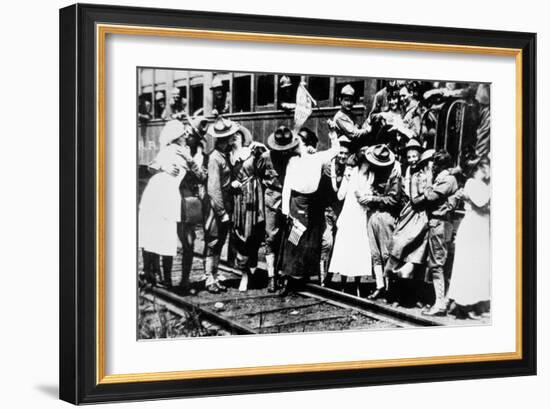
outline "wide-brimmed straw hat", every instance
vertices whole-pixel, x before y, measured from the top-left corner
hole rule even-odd
[[[171,120],[166,123],[161,132],[159,138],[159,142],[162,147],[168,145],[186,133],[185,126],[181,121],[177,120]]]
[[[240,126],[235,122],[224,118],[219,116],[214,123],[210,125],[208,129],[208,133],[214,138],[223,138],[228,137],[235,134],[236,132],[240,130]]]
[[[420,143],[415,139],[410,139],[407,143],[405,147],[405,152],[406,152],[412,149],[421,152],[423,151],[423,149]]]
[[[393,165],[395,161],[395,156],[393,152],[384,144],[379,144],[369,147],[365,152],[365,157],[367,161],[371,164],[375,166],[381,167],[385,167]]]
[[[281,126],[275,130],[275,132],[270,135],[267,140],[267,144],[270,149],[277,151],[282,151],[291,149],[295,147],[299,144],[299,139],[287,126]]]

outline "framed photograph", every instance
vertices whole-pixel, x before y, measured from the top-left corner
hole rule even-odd
[[[536,34],[528,33],[92,5],[74,5],[60,10],[60,399],[76,404],[115,401],[314,389],[536,374],[536,179],[535,128]]]

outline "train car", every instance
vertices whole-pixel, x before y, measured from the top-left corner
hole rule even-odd
[[[339,108],[338,95],[341,88],[348,83],[353,86],[358,96],[353,109],[359,120],[363,121],[370,109],[375,92],[381,85],[381,80],[344,77],[322,77],[287,74],[261,74],[152,69],[142,68],[139,73],[139,87],[138,112],[148,112],[148,117],[138,119],[138,156],[140,165],[146,165],[152,161],[159,149],[158,138],[163,127],[169,116],[169,102],[172,92],[177,90],[183,101],[183,108],[187,116],[199,112],[210,120],[214,119],[213,111],[240,123],[251,131],[255,140],[265,142],[278,125],[293,126],[293,112],[285,104],[294,102],[298,85],[303,81],[310,93],[317,102],[312,114],[304,125],[318,134],[320,141],[320,149],[324,149],[328,144],[328,128],[326,120],[333,117]],[[222,82],[222,97],[216,94],[212,87]],[[290,85],[285,86],[288,78]],[[206,143],[211,147],[211,140]]]
[[[316,133],[319,138],[319,150],[328,147],[328,130],[327,119],[332,118],[339,108],[339,92],[344,85],[351,84],[357,96],[353,111],[360,123],[364,121],[371,109],[376,92],[383,87],[385,80],[371,78],[315,76],[290,74],[246,73],[140,68],[138,72],[138,158],[140,167],[149,164],[154,158],[159,148],[158,138],[165,123],[171,114],[171,100],[176,94],[179,99],[179,108],[183,112],[182,119],[200,113],[212,121],[216,114],[222,114],[250,129],[255,140],[265,143],[269,135],[280,125],[293,126],[292,105],[295,101],[297,87],[302,81],[318,104],[304,125]],[[425,111],[422,117],[423,134],[429,135],[431,126],[434,137],[426,137],[425,148],[446,148],[458,164],[460,154],[465,144],[471,142],[475,130],[472,126],[471,113],[475,110],[471,103],[463,99],[455,99]],[[207,137],[207,151],[212,147],[212,141]]]

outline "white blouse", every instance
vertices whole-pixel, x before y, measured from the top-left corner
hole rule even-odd
[[[335,139],[330,149],[310,154],[304,154],[300,156],[295,156],[290,159],[287,165],[284,183],[282,193],[282,211],[284,215],[289,215],[290,199],[290,195],[293,190],[300,193],[307,194],[315,192],[318,188],[321,177],[323,165],[331,161],[339,152],[339,143]]]

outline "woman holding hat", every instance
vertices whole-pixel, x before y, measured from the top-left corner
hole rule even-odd
[[[209,157],[208,170],[206,211],[205,230],[206,254],[205,261],[206,289],[212,293],[219,293],[227,290],[225,286],[219,282],[218,269],[222,248],[229,233],[234,204],[233,200],[232,175],[229,157],[235,135],[240,129],[238,124],[220,116],[209,128],[208,132],[214,140],[214,148]]]
[[[179,120],[172,120],[165,125],[159,138],[161,148],[151,167],[159,172],[151,177],[143,193],[139,207],[139,245],[143,250],[143,257],[145,278],[152,284],[156,283],[155,275],[160,272],[159,257],[162,256],[163,279],[164,285],[171,286],[171,275],[172,259],[177,253],[178,239],[177,224],[181,219],[181,198],[179,188],[181,181],[189,170],[189,161],[193,160],[183,146],[186,134],[185,126]]]

